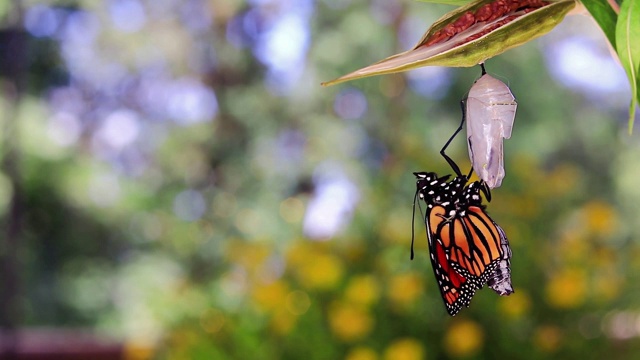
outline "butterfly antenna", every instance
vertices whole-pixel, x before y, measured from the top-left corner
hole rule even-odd
[[[452,141],[462,129],[464,123],[466,118],[465,100],[461,100],[462,115],[462,119],[459,126],[452,136],[448,140],[441,150],[440,153],[445,159],[453,169],[457,176],[463,176],[458,166],[445,152],[446,149]]]
[[[484,180],[481,180],[480,186],[481,190],[484,194],[487,200],[487,202],[490,202],[491,200],[491,192],[490,188]]]
[[[410,259],[413,260],[414,258],[414,248],[415,228],[415,208],[417,197],[418,197],[419,189],[416,189],[416,191],[414,197],[413,205],[412,224],[412,230],[411,249],[411,254]]]

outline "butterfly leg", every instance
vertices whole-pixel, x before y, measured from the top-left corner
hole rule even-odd
[[[462,129],[464,123],[466,118],[466,99],[461,101],[462,114],[462,119],[459,126],[452,136],[448,140],[441,150],[440,153],[445,159],[453,169],[457,176],[463,176],[458,166],[445,152],[446,149],[452,141]]]
[[[448,216],[440,215],[442,214],[437,214],[437,216],[443,219],[443,220],[442,224],[446,224],[450,222],[455,218],[456,214],[452,214]]]
[[[480,183],[480,188],[481,190],[484,194],[488,202],[490,202],[492,198],[491,197],[491,191],[489,186],[483,181],[485,180],[481,180]]]

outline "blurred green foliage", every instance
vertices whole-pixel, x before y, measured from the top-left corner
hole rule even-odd
[[[310,4],[309,38],[297,79],[280,88],[255,50],[266,39],[259,34],[292,4],[286,1],[244,3],[237,0],[184,2],[166,1],[162,12],[151,1],[139,2],[147,12],[146,25],[134,31],[113,28],[113,2],[45,2],[50,5],[94,15],[101,27],[95,38],[100,61],[84,64],[97,76],[114,63],[128,72],[116,93],[100,92],[80,79],[68,60],[58,54],[43,63],[14,97],[8,96],[12,77],[2,78],[3,172],[0,178],[0,202],[4,234],[15,219],[11,203],[19,192],[21,204],[17,294],[19,301],[19,326],[89,327],[124,339],[133,358],[200,359],[385,359],[490,358],[629,359],[640,350],[639,334],[640,226],[638,219],[640,164],[638,135],[626,135],[626,97],[604,92],[596,97],[565,87],[546,71],[556,65],[542,55],[574,32],[562,26],[545,38],[510,51],[486,64],[490,73],[507,80],[519,103],[513,137],[505,143],[506,177],[487,210],[506,231],[512,248],[513,295],[502,298],[487,290],[478,292],[470,307],[452,319],[446,313],[435,284],[420,220],[416,225],[417,256],[409,261],[414,171],[451,172],[437,152],[460,122],[459,102],[479,74],[479,69],[438,69],[445,80],[426,94],[417,89],[437,79],[427,73],[376,77],[330,88],[321,88],[318,83],[407,48],[447,7],[404,1],[318,1]],[[214,91],[218,109],[212,117],[191,124],[169,119],[135,104],[127,89],[160,66],[175,78],[197,79]],[[333,169],[355,185],[358,195],[353,212],[341,215],[347,221],[332,237],[318,240],[304,235],[304,221],[321,181]],[[137,160],[130,163],[125,151],[101,152],[97,132],[110,107],[129,106],[140,114]],[[61,84],[75,87],[86,101],[77,142],[62,144],[53,140],[58,124],[50,121],[72,98],[56,103],[53,89]],[[365,96],[365,110],[350,118],[339,111],[352,108],[345,91]],[[6,29],[21,27],[15,15],[40,2],[32,1],[21,10],[3,7],[2,21]],[[464,168],[469,167],[463,137],[451,145],[449,154]],[[184,9],[192,4],[211,21],[200,28]],[[16,153],[17,173],[5,163]]]

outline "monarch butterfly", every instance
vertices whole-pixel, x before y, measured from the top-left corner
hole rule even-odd
[[[487,74],[483,64],[481,64],[482,70],[482,75],[472,86],[467,96],[463,101],[463,122],[466,118],[469,157],[477,174],[491,188],[499,187],[505,175],[503,156],[503,139],[510,139],[517,107],[517,103],[508,86],[500,80],[494,78]]]
[[[438,285],[448,313],[453,316],[457,314],[463,306],[468,307],[475,292],[486,284],[500,295],[508,295],[513,293],[510,274],[510,259],[512,255],[504,230],[491,219],[485,210],[480,192],[484,193],[487,200],[491,200],[490,189],[483,180],[467,183],[473,169],[466,176],[461,173],[458,166],[443,152],[462,127],[462,122],[459,128],[444,146],[441,153],[454,170],[457,176],[449,181],[450,175],[440,177],[434,172],[414,172],[417,180],[414,201],[414,216],[416,198],[422,199],[427,205],[425,220],[431,262]],[[412,260],[414,255],[412,236],[411,253]]]

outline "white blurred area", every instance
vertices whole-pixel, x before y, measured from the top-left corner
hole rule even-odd
[[[350,180],[349,180],[339,166],[334,163],[327,162],[320,165],[316,170],[313,179],[315,189],[307,207],[303,224],[303,230],[306,236],[312,239],[321,240],[327,240],[338,234],[339,231],[345,228],[350,221],[360,197],[358,187]]]
[[[540,42],[549,72],[557,82],[581,94],[600,107],[612,109],[622,109],[628,105],[631,95],[630,88],[626,74],[619,62],[613,49],[609,44],[604,34],[591,17],[583,14],[567,16],[564,21],[548,34],[541,38]]]

